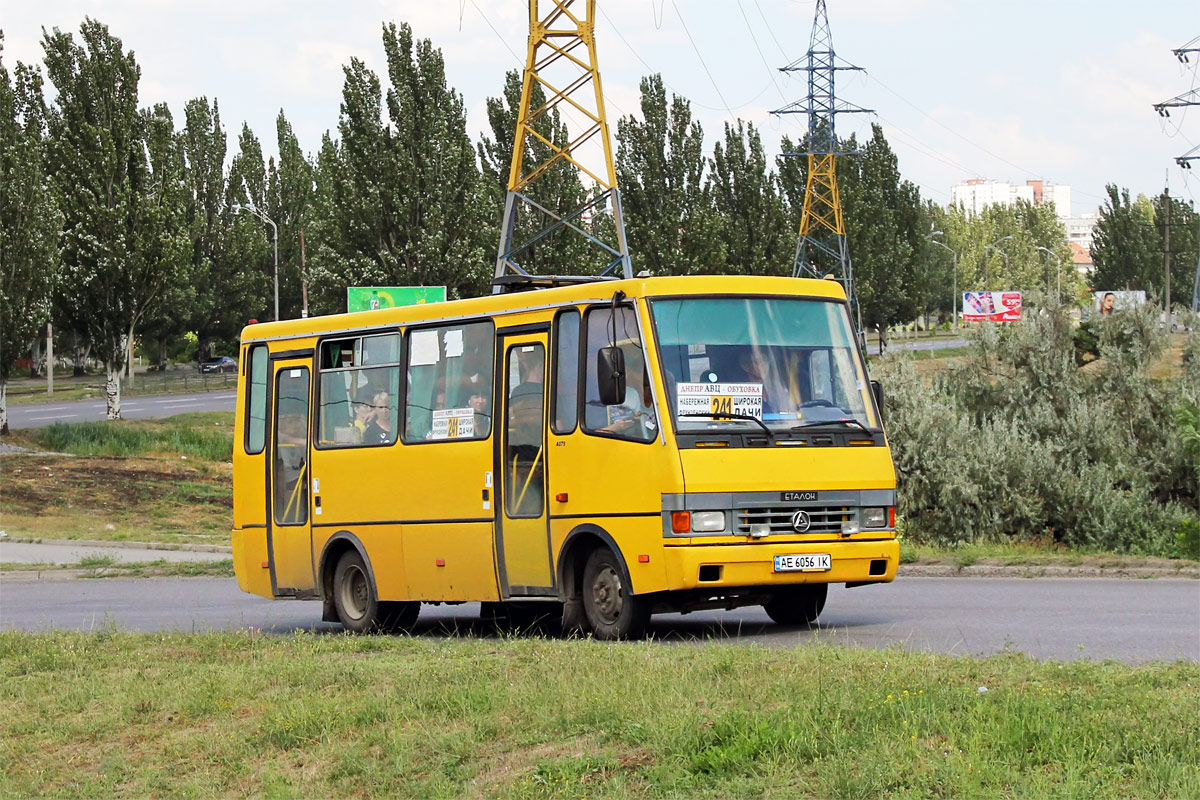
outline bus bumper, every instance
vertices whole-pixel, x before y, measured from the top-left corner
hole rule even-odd
[[[826,583],[891,582],[895,577],[899,561],[899,540],[891,540],[777,544],[753,543],[734,545],[690,545],[665,548],[667,581],[671,590],[719,587],[744,587],[775,586],[802,583]],[[803,555],[826,554],[830,556],[829,569],[820,571],[775,571],[775,556]]]
[[[231,533],[233,562],[239,587],[242,591],[269,598],[273,597],[266,542],[266,532],[265,528],[233,529]]]

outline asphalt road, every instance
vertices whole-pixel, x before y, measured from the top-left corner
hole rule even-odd
[[[210,411],[233,411],[235,404],[236,392],[231,389],[214,392],[202,392],[186,394],[136,395],[122,400],[122,416],[127,419],[163,418],[187,412]],[[87,400],[58,403],[44,402],[8,405],[9,428],[32,428],[43,427],[59,422],[99,421],[106,418],[106,400]]]
[[[654,617],[650,633],[666,641],[716,640],[781,648],[816,640],[874,649],[897,645],[912,651],[969,655],[997,653],[1007,646],[1039,659],[1068,660],[1083,658],[1141,662],[1153,660],[1200,660],[1200,580],[906,578],[891,584],[848,589],[833,585],[819,630],[784,628],[771,624],[761,608]],[[341,626],[320,622],[320,605],[314,602],[272,601],[240,593],[233,579],[187,578],[30,581],[6,579],[0,583],[0,630],[96,630],[111,627],[134,631],[188,631],[256,629],[281,635],[299,630],[337,632]],[[452,606],[423,606],[416,635],[433,636],[487,633],[479,626],[477,603]]]

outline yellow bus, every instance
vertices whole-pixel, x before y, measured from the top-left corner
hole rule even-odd
[[[900,554],[895,532],[895,472],[884,430],[879,386],[869,381],[842,287],[834,281],[767,277],[693,276],[589,281],[457,301],[251,325],[243,329],[234,454],[233,554],[240,589],[269,598],[320,599],[325,619],[355,632],[410,629],[423,603],[481,602],[484,613],[502,616],[506,609],[550,608],[568,629],[607,639],[639,637],[653,613],[762,605],[777,624],[811,624],[822,611],[830,582],[853,586],[894,580]]]

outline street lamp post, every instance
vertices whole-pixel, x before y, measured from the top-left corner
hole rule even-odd
[[[232,209],[235,213],[248,212],[271,226],[273,230],[274,254],[274,318],[277,322],[280,318],[279,303],[278,256],[278,232],[276,223],[253,205],[244,206],[239,204],[233,204]]]
[[[984,248],[985,253],[986,287],[987,291],[991,292],[990,271],[990,262],[987,256],[987,252],[993,250],[1000,252],[1004,259],[1005,263],[1006,271],[1008,271],[1008,256],[1005,250],[999,247],[1000,242],[1010,240],[1014,237],[1010,234],[1002,237]]]
[[[958,252],[933,237],[943,235],[943,231],[935,230],[926,236],[927,240],[931,243],[947,250],[951,253],[953,262],[952,285],[952,309],[953,329],[957,330],[958,326],[957,295],[957,265],[959,256]]]
[[[1056,305],[1061,304],[1061,264],[1062,260],[1060,256],[1052,250],[1038,245],[1036,249],[1050,255],[1056,259]]]

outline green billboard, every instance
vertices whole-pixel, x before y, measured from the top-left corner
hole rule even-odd
[[[442,286],[416,287],[347,287],[347,312],[353,312],[446,301],[446,288]]]

